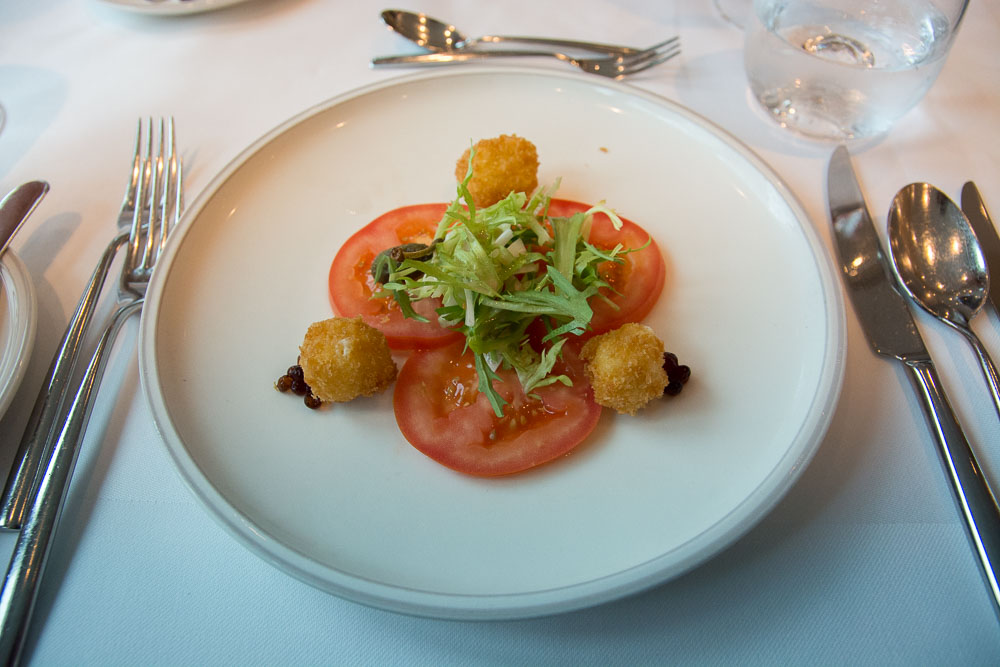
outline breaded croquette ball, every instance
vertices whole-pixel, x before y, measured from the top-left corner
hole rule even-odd
[[[325,402],[345,402],[361,396],[370,396],[386,389],[396,379],[397,369],[393,360],[384,334],[364,322],[361,317],[351,319],[336,317],[311,324],[300,347],[299,364],[302,368],[305,380],[316,397]]]
[[[470,180],[468,187],[476,207],[487,207],[505,198],[512,192],[522,192],[531,194],[537,186],[537,172],[539,165],[537,150],[533,143],[515,135],[502,135],[495,138],[479,140],[474,146],[475,154],[472,160],[473,176]],[[468,148],[456,164],[455,173],[456,181],[462,181],[468,173],[470,151]]]
[[[626,323],[617,329],[590,339],[582,348],[581,357],[586,361],[585,372],[593,388],[595,402],[623,414],[635,415],[637,411],[653,400],[661,397],[668,382],[667,374],[663,368],[664,354],[664,344],[648,326],[636,323]]]

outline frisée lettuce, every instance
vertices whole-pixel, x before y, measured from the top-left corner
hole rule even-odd
[[[437,227],[434,242],[426,247],[379,254],[371,273],[381,277],[382,289],[374,296],[394,299],[406,317],[428,321],[412,309],[415,301],[439,297],[442,304],[436,311],[440,325],[463,332],[467,349],[473,352],[479,380],[478,389],[488,398],[497,416],[502,416],[506,400],[492,387],[499,367],[514,369],[526,394],[556,381],[570,386],[570,378],[552,372],[568,336],[579,336],[587,330],[593,314],[589,301],[594,297],[608,300],[599,290],[610,287],[598,269],[604,262],[622,262],[623,255],[642,248],[625,249],[621,244],[607,251],[588,243],[592,214],[605,213],[616,229],[622,228],[620,217],[602,203],[570,217],[548,217],[547,211],[558,182],[549,190],[542,188],[529,197],[516,191],[489,207],[477,209],[467,187],[472,175],[472,160],[470,156],[469,169],[457,188],[458,196],[449,206]],[[541,350],[529,343],[529,327],[540,318],[544,329]]]

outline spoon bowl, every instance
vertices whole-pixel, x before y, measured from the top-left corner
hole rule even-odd
[[[450,52],[462,48],[466,45],[467,39],[456,27],[434,18],[421,13],[393,9],[383,11],[381,15],[383,22],[397,33],[424,48],[434,52]]]
[[[989,293],[989,274],[979,242],[960,208],[940,190],[928,183],[911,183],[896,194],[889,212],[888,229],[890,252],[896,272],[904,288],[918,305],[965,336],[975,350],[992,393],[995,407],[1000,416],[1000,381],[993,361],[970,326],[970,322],[986,304]]]
[[[616,56],[629,56],[651,51],[655,48],[643,49],[617,45],[555,38],[487,35],[476,38],[469,38],[453,25],[424,14],[397,9],[388,9],[381,13],[382,20],[390,29],[421,47],[435,53],[454,53],[464,51],[475,51],[480,45],[525,44],[542,45],[567,50],[583,51]]]
[[[957,205],[940,190],[926,183],[914,183],[903,188],[895,197],[889,215],[889,235],[890,249],[899,277],[916,301],[935,316],[965,326],[985,306],[989,290],[989,276],[981,248],[966,218]]]

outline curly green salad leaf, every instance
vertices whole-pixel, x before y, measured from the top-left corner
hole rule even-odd
[[[609,301],[599,290],[611,286],[599,275],[598,266],[607,261],[622,263],[624,255],[642,248],[626,249],[619,245],[609,251],[598,249],[588,242],[592,215],[600,211],[608,215],[617,230],[623,225],[619,217],[602,203],[567,218],[547,216],[551,195],[544,187],[528,198],[526,194],[514,192],[488,208],[476,209],[467,186],[473,174],[471,156],[467,175],[457,186],[458,197],[450,204],[436,230],[433,255],[429,258],[394,260],[386,253],[380,257],[379,275],[389,275],[377,297],[394,298],[406,317],[428,321],[413,310],[412,302],[439,297],[443,305],[436,310],[440,325],[461,331],[474,355],[480,390],[488,398],[497,416],[502,416],[506,402],[492,387],[499,367],[514,369],[526,394],[552,383],[572,384],[568,377],[551,373],[567,337],[581,335],[588,328],[593,314],[589,301],[593,296]],[[537,351],[528,342],[527,327],[544,315],[548,333],[543,337],[544,349]]]

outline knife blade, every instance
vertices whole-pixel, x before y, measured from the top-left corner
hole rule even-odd
[[[900,292],[876,233],[846,149],[840,146],[831,157],[828,175],[828,193],[836,243],[841,260],[848,292],[872,349],[879,355],[895,357],[901,361],[914,360],[929,360],[929,355],[904,298]]]
[[[968,219],[978,240],[986,260],[987,268],[992,279],[991,285],[996,286],[1000,280],[1000,238],[987,210],[981,195],[974,182],[969,181],[964,184],[961,194],[961,208]],[[989,299],[996,312],[1000,315],[1000,289],[994,289],[990,286]]]
[[[49,184],[43,181],[32,181],[19,186],[6,195],[0,203],[0,257],[6,249],[11,239],[39,202],[49,190]]]
[[[836,245],[846,289],[867,340],[877,354],[901,361],[922,404],[957,504],[996,610],[1000,614],[1000,506],[951,407],[930,355],[918,330],[879,240],[846,148],[840,145],[832,154],[828,169],[828,200]]]

